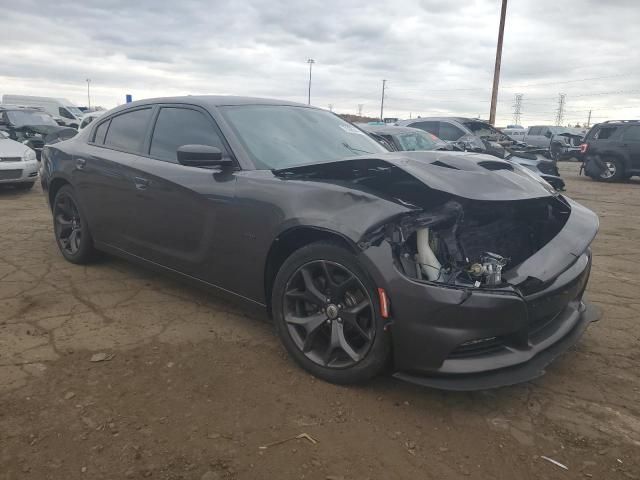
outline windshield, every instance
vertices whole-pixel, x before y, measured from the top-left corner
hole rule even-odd
[[[498,136],[502,135],[500,132],[490,125],[488,123],[476,121],[470,122],[464,122],[464,125],[475,135],[479,137]]]
[[[253,160],[258,169],[278,169],[307,164],[332,161],[358,155],[377,154],[387,152],[381,145],[357,128],[329,112],[305,107],[270,105],[222,106],[223,114]]]
[[[80,109],[74,106],[65,106],[66,109],[70,112],[77,117],[82,117],[84,114]]]
[[[434,150],[446,146],[446,143],[431,134],[424,132],[412,132],[406,133],[394,134],[403,151],[415,151]]]
[[[51,116],[44,112],[24,110],[12,110],[6,112],[10,123],[16,127],[39,125],[53,125],[57,126],[57,124]]]

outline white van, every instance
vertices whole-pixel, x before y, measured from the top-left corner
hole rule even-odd
[[[69,127],[78,128],[83,114],[75,105],[66,99],[49,97],[44,97],[17,95],[3,95],[1,103],[22,106],[36,107],[52,115],[58,123]]]

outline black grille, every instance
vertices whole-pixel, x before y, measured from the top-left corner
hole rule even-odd
[[[17,179],[21,177],[22,175],[22,170],[16,170],[18,169],[14,170],[0,170],[0,180],[6,180]]]
[[[22,161],[22,158],[20,157],[0,157],[0,162],[17,162]]]
[[[499,337],[489,337],[487,338],[471,340],[460,345],[454,350],[450,354],[448,358],[460,358],[479,355],[492,352],[501,349],[504,345],[503,340]]]

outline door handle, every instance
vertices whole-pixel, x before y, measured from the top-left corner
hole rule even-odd
[[[79,159],[76,159],[76,166],[78,170],[82,170],[85,166],[86,164],[86,160],[81,158],[77,158]]]
[[[136,189],[140,190],[144,190],[149,186],[150,182],[149,180],[141,177],[134,177],[134,182]]]

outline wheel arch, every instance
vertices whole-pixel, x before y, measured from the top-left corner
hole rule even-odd
[[[67,179],[60,177],[56,177],[50,181],[49,188],[48,196],[50,208],[53,209],[54,201],[57,193],[63,186],[67,185],[71,185]]]
[[[266,258],[264,270],[264,290],[268,314],[271,316],[271,297],[274,280],[281,266],[290,255],[297,250],[305,246],[318,241],[327,241],[335,243],[354,253],[358,253],[358,248],[350,239],[336,231],[314,226],[300,226],[293,227],[281,233],[273,240]]]

